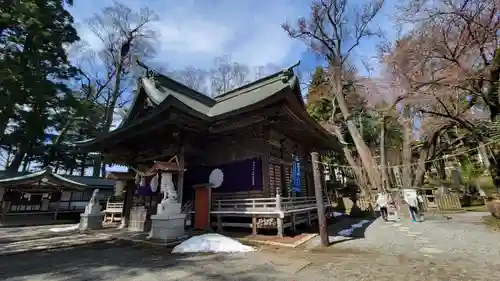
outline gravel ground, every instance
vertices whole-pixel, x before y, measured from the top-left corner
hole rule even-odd
[[[354,232],[351,240],[343,241],[338,237],[332,236],[336,243],[328,248],[317,248],[317,239],[300,248],[292,249],[265,247],[256,252],[235,254],[201,255],[190,256],[169,254],[169,250],[163,247],[125,244],[116,242],[110,242],[65,249],[0,256],[0,280],[7,281],[29,280],[34,281],[50,281],[69,280],[73,281],[94,280],[112,280],[129,281],[160,280],[164,281],[173,280],[193,281],[202,280],[308,280],[348,281],[367,280],[405,280],[410,281],[431,280],[482,281],[497,280],[500,257],[498,250],[500,234],[489,231],[480,222],[481,215],[468,213],[454,216],[451,220],[432,218],[422,223],[412,223],[407,220],[402,220],[396,223],[387,223],[377,220]],[[356,222],[346,217],[331,227],[332,234]]]
[[[14,255],[8,257],[0,255],[0,280],[7,281],[29,280],[34,281],[55,281],[65,280],[78,281],[91,280],[96,281],[107,280],[133,281],[158,280],[166,281],[173,280],[193,281],[218,280],[243,280],[247,281],[262,280],[308,280],[348,281],[371,280],[396,280],[419,281],[423,280],[482,281],[496,280],[497,270],[484,267],[479,267],[463,262],[434,262],[423,259],[411,259],[401,256],[368,252],[341,250],[331,248],[312,252],[301,250],[273,250],[267,248],[259,252],[239,254],[185,256],[168,254],[163,248],[157,248],[130,246],[108,243],[56,251]]]
[[[0,227],[0,239],[22,238],[26,237],[51,234],[48,229],[54,228],[58,228],[71,226],[73,224],[64,224],[60,225],[47,225],[37,226],[15,227]]]
[[[385,222],[379,219],[367,224],[365,228],[355,231],[352,238],[336,236],[339,230],[344,229],[360,220],[346,218],[332,226],[330,230],[330,240],[335,243],[334,247],[338,249],[348,249],[372,251],[402,255],[413,258],[419,258],[424,257],[448,261],[451,260],[455,261],[460,260],[500,265],[500,234],[489,230],[481,220],[488,213],[465,213],[450,215],[451,219],[447,219],[441,216],[437,217],[430,216],[424,222],[415,223],[405,218],[397,222]],[[316,238],[305,247],[311,248],[319,244],[319,238]]]

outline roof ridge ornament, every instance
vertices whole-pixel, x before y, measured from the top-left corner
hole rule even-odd
[[[294,68],[300,65],[301,61],[299,59],[295,64],[287,68],[286,70],[291,71],[293,71],[293,67]]]
[[[300,60],[296,62],[296,63],[289,67],[282,70],[281,73],[281,74],[285,76],[281,79],[285,82],[292,78],[294,74],[294,73],[293,69],[298,66],[300,65]]]
[[[158,76],[159,74],[158,72],[150,68],[143,63],[137,59],[136,61],[137,65],[145,69],[146,77],[148,78],[152,78]]]

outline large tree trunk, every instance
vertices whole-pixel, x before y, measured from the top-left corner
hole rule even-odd
[[[500,151],[494,151],[494,153],[492,153],[490,160],[489,158],[490,165],[489,169],[493,182],[496,187],[497,191],[497,193],[500,193]]]
[[[4,165],[4,169],[7,169],[10,163],[10,159],[12,154],[12,146],[9,146],[7,150],[7,153]]]
[[[120,93],[121,78],[123,71],[125,57],[124,57],[122,53],[120,59],[117,63],[116,74],[112,94],[111,98],[107,106],[106,111],[105,122],[103,130],[105,132],[109,132],[113,121],[114,110],[116,106]],[[100,157],[93,162],[95,163],[93,171],[93,176],[99,176],[100,173],[104,177],[106,173],[106,163],[104,163],[102,157]]]
[[[0,144],[4,144],[3,142],[4,138],[7,128],[9,121],[13,114],[13,111],[11,110],[10,109],[7,113],[8,108],[7,107],[6,112],[2,112],[0,115]]]
[[[22,172],[27,172],[29,168],[29,165],[31,160],[29,156],[30,154],[28,153],[24,158],[22,164]]]
[[[412,128],[412,119],[407,117],[407,120],[405,121],[403,141],[403,149],[402,147],[403,159],[402,178],[403,188],[411,188],[412,182],[412,166],[411,168],[412,156],[411,142]]]
[[[100,158],[101,157],[95,157],[93,161],[92,176],[95,177],[99,177],[102,171],[101,166],[102,168],[102,162]]]
[[[362,165],[367,173],[371,186],[379,190],[382,190],[381,179],[378,167],[378,164],[373,157],[369,148],[366,144],[352,119],[345,98],[342,85],[343,85],[341,80],[342,70],[339,63],[332,62],[333,64],[330,72],[333,77],[334,98],[332,99],[332,103],[338,102],[339,108],[346,123],[350,134],[354,142],[357,151],[361,159]]]
[[[43,162],[43,167],[46,167],[50,165],[55,161],[57,162],[57,158],[60,144],[63,141],[67,134],[70,128],[74,121],[74,119],[70,117],[59,134],[51,147],[48,155],[47,160],[44,164]]]
[[[80,176],[85,176],[85,172],[86,166],[87,157],[85,156],[83,156],[81,160],[82,162],[81,164],[79,174],[80,172]]]
[[[352,152],[347,145],[344,136],[341,131],[339,127],[335,125],[332,125],[333,132],[337,137],[342,145],[342,149],[345,157],[349,165],[352,169],[355,175],[357,183],[361,190],[363,194],[370,194],[371,192],[368,184],[364,180],[363,172],[360,166],[356,162],[352,154]]]
[[[382,178],[382,190],[386,191],[390,188],[390,184],[388,172],[388,163],[387,159],[386,142],[386,134],[385,136],[386,128],[386,118],[385,114],[382,118],[381,122],[380,147],[380,170]]]
[[[21,166],[21,165],[26,154],[25,150],[21,147],[16,151],[12,160],[7,169],[7,171],[12,172],[17,172]]]
[[[443,160],[440,160],[436,161],[435,167],[438,173],[440,179],[442,180],[446,180],[447,176],[446,175],[446,161],[442,159]]]
[[[481,157],[481,161],[485,168],[489,170],[491,165],[491,163],[489,159],[489,155],[488,150],[483,142],[479,142],[478,144],[478,148],[479,154]]]

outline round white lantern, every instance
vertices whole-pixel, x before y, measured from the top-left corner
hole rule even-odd
[[[224,178],[224,175],[221,169],[214,169],[210,174],[209,179],[209,183],[215,188],[217,188],[221,186],[223,182]]]

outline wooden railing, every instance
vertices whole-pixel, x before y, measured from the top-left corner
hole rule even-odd
[[[240,212],[246,212],[250,213],[255,212],[270,212],[279,211],[280,207],[277,203],[276,199],[273,197],[271,198],[260,198],[238,199],[229,199],[217,200],[215,204],[212,207],[212,212],[227,212],[231,211]]]
[[[315,197],[268,197],[266,198],[258,198],[236,199],[229,199],[215,200],[212,205],[211,212],[214,213],[244,213],[248,214],[255,213],[275,213],[299,211],[303,211],[316,208],[316,201]],[[327,200],[325,198],[325,205],[327,204]]]
[[[284,211],[301,209],[314,208],[316,207],[316,198],[314,197],[284,197],[286,198],[281,198],[281,209]]]
[[[110,212],[108,213],[114,212],[121,213],[123,209],[124,203],[122,202],[107,202],[106,207],[107,208],[103,211],[106,212]]]
[[[105,210],[101,212],[105,215],[104,216],[103,223],[112,223],[119,222],[121,221],[121,217],[124,204],[123,202],[110,202],[108,199]]]

